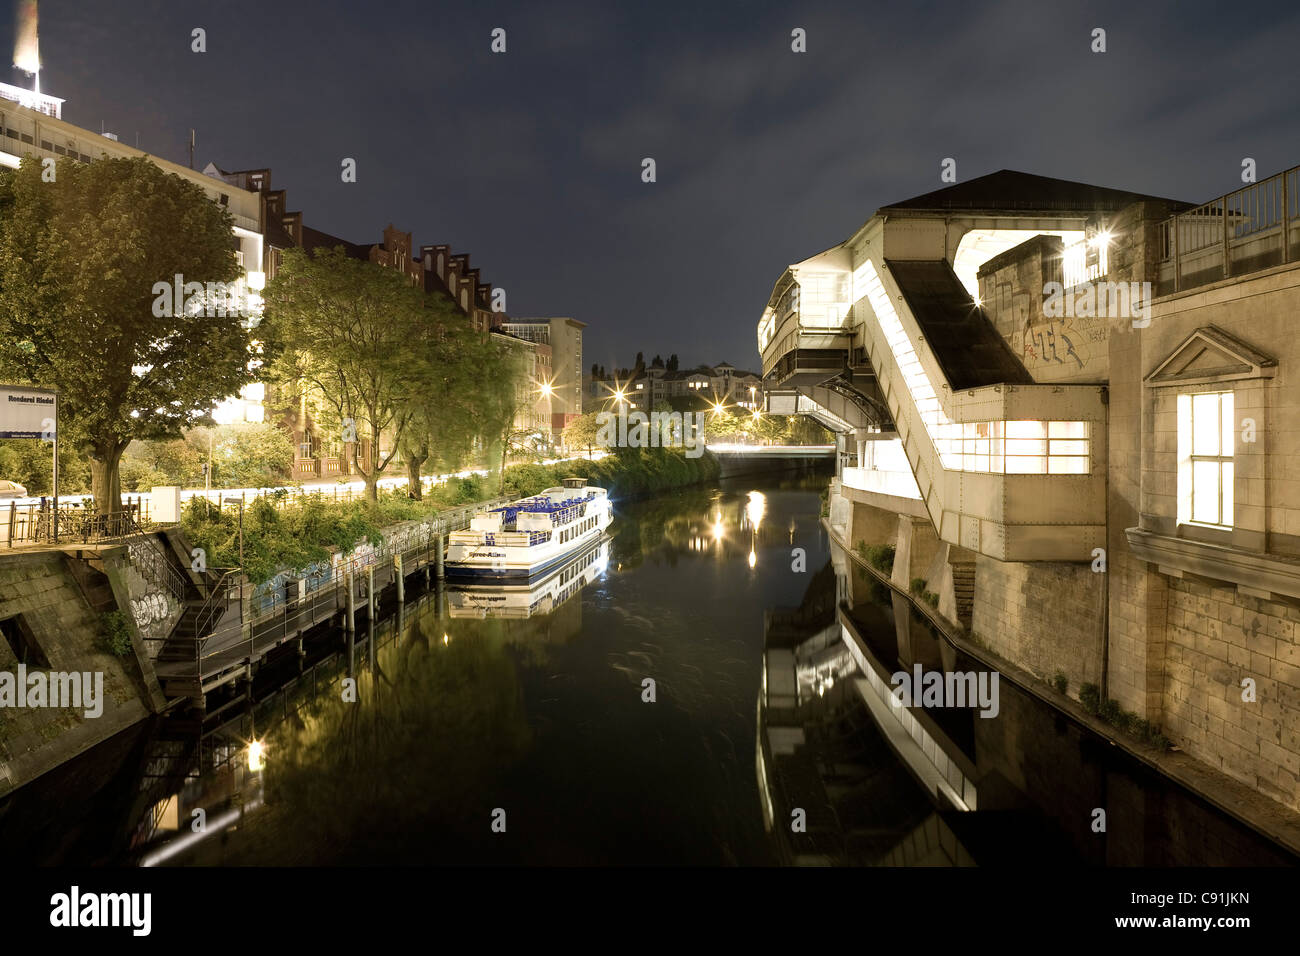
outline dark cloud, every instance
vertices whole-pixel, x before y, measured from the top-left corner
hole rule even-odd
[[[66,98],[65,119],[91,129],[107,128],[153,152],[184,162],[189,127],[198,128],[198,158],[231,168],[267,165],[309,224],[359,241],[374,240],[389,221],[414,232],[417,242],[450,242],[507,292],[515,314],[571,314],[589,323],[589,360],[629,363],[636,350],[754,366],[757,316],[783,266],[841,240],[883,204],[937,188],[940,159],[955,156],[962,180],[1005,167],[1198,201],[1234,188],[1243,156],[1257,159],[1261,176],[1300,162],[1300,132],[1294,96],[1300,13],[1292,4],[1110,3],[623,3],[250,2],[56,2],[42,3],[43,88]],[[506,27],[509,53],[489,53],[489,32]],[[339,162],[358,159],[358,184],[340,183]],[[209,53],[190,53],[190,30],[206,28]],[[640,183],[641,159],[656,158],[659,182]],[[1107,54],[1088,50],[1093,27],[1107,29]],[[807,30],[808,53],[789,52],[793,27]]]

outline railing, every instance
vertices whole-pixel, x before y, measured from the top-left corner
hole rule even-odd
[[[201,677],[202,647],[221,619],[233,606],[237,613],[242,606],[242,572],[236,568],[213,568],[208,573],[216,576],[208,586],[208,593],[202,604],[196,606],[192,603],[186,610],[173,633],[165,643],[158,657],[165,678],[184,677],[197,683]],[[193,665],[184,667],[184,675],[177,675],[166,664]]]
[[[396,555],[401,554],[406,572],[414,569],[405,562],[409,558],[429,557],[438,537],[467,527],[476,512],[509,504],[510,499],[502,498],[445,512],[416,527],[404,536],[387,541],[382,547],[355,551],[337,563],[325,564],[298,572],[287,572],[256,588],[252,596],[252,622],[259,623],[278,613],[285,613],[300,601],[297,584],[301,580],[307,580],[306,595],[324,593],[337,588],[349,573],[355,581],[370,568],[390,565]]]
[[[1157,295],[1165,295],[1295,261],[1300,230],[1300,166],[1253,184],[1176,215],[1161,224],[1161,260]]]
[[[164,546],[137,523],[131,513],[126,513],[115,527],[121,534],[114,536],[126,539],[132,567],[155,585],[167,591],[178,602],[184,603],[186,595],[185,580],[169,559]],[[114,515],[104,515],[103,518],[114,518]]]
[[[1108,250],[1106,242],[1099,242],[1094,239],[1084,239],[1064,247],[1062,262],[1062,288],[1068,290],[1087,282],[1095,281],[1106,276],[1108,272]]]

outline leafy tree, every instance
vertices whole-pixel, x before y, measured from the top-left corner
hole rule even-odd
[[[463,323],[454,321],[455,307],[444,295],[429,300],[431,316],[441,325],[441,335],[434,365],[424,387],[413,396],[414,412],[401,442],[401,451],[407,471],[409,494],[417,500],[423,500],[421,469],[430,460],[451,469],[468,454],[478,433],[480,422],[478,411],[500,385],[492,379],[497,347],[490,337],[475,331]]]
[[[532,430],[519,425],[519,415],[536,401],[528,381],[527,352],[517,346],[496,339],[491,343],[494,347],[486,356],[480,373],[491,386],[481,398],[478,410],[482,434],[491,447],[490,457],[498,474],[497,491],[504,490],[504,473],[511,446],[521,446],[523,438]]]
[[[12,480],[22,485],[31,497],[52,494],[52,457],[51,444],[39,439],[14,439],[0,441],[0,479]],[[90,491],[90,462],[84,451],[83,444],[71,436],[69,430],[65,427],[59,443],[59,472],[61,493],[84,493]]]
[[[120,465],[122,483],[130,491],[147,491],[157,485],[179,485],[183,487],[194,487],[203,485],[202,467],[207,458],[206,439],[201,453],[192,442],[177,438],[171,441],[135,442],[123,455]]]
[[[187,435],[187,443],[205,460],[211,446],[213,468],[212,483],[215,488],[274,487],[284,485],[291,479],[295,453],[291,438],[285,430],[272,423],[248,423],[196,429]]]
[[[666,371],[673,372],[678,371],[679,365],[678,357],[675,352],[669,356],[666,367]]]
[[[584,448],[590,453],[596,442],[599,430],[596,412],[589,412],[576,418],[567,425],[562,434],[564,445],[570,449]]]
[[[397,454],[416,411],[418,395],[435,380],[436,354],[444,327],[442,310],[426,309],[426,295],[398,271],[349,257],[340,246],[310,255],[299,249],[286,250],[280,270],[265,291],[267,326],[280,356],[271,375],[290,401],[304,395],[325,428],[333,428],[350,449],[352,467],[364,478],[368,500],[377,502],[377,482]],[[363,440],[369,443],[369,460],[360,455]],[[381,447],[381,438],[390,439],[386,454]]]
[[[232,282],[241,274],[232,251],[232,218],[224,208],[210,201],[200,188],[143,158],[104,158],[85,165],[65,159],[58,161],[53,182],[44,181],[42,162],[29,155],[16,170],[0,170],[0,371],[25,383],[59,390],[63,436],[77,435],[90,459],[91,490],[100,511],[120,509],[120,458],[132,440],[178,438],[182,429],[206,417],[213,405],[251,382],[262,352],[248,323],[236,313],[190,317],[182,307],[159,309],[155,283],[171,284],[178,273],[186,283]]]

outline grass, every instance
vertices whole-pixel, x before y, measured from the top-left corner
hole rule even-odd
[[[132,640],[125,614],[120,610],[114,610],[102,614],[100,620],[100,637],[102,646],[116,657],[124,657],[133,652]]]
[[[282,505],[284,492],[253,499],[244,511],[242,562],[238,512],[214,508],[203,498],[192,498],[182,514],[182,527],[191,546],[204,549],[208,568],[242,568],[254,585],[262,584],[284,571],[300,572],[330,559],[333,552],[347,554],[363,543],[380,546],[384,528],[401,522],[427,520],[444,511],[495,498],[495,478],[474,476],[450,479],[433,487],[420,502],[409,498],[402,490],[380,491],[377,502],[328,500],[321,494],[307,496]],[[622,449],[598,461],[576,460],[549,465],[522,464],[509,467],[504,474],[506,495],[524,497],[561,484],[564,477],[576,476],[608,489],[612,498],[634,497],[711,480],[718,476],[718,461],[708,454],[688,459],[682,449]]]
[[[1080,688],[1080,701],[1086,711],[1122,731],[1163,752],[1168,750],[1172,743],[1161,731],[1159,727],[1131,712],[1125,711],[1119,703],[1112,699],[1102,699],[1099,686],[1092,683],[1083,683]]]
[[[633,498],[716,479],[719,473],[717,458],[706,452],[697,458],[688,458],[682,448],[620,448],[596,461],[578,459],[550,465],[528,464],[512,466],[505,473],[506,493],[526,497],[558,484],[566,477],[582,477],[590,483],[607,489],[612,500]]]

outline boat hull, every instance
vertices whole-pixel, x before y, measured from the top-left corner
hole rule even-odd
[[[454,545],[448,549],[448,556],[444,564],[445,579],[452,583],[481,582],[501,584],[527,584],[544,577],[563,566],[566,562],[601,538],[611,521],[606,513],[600,517],[595,526],[561,544],[550,543],[527,549],[488,545]]]

